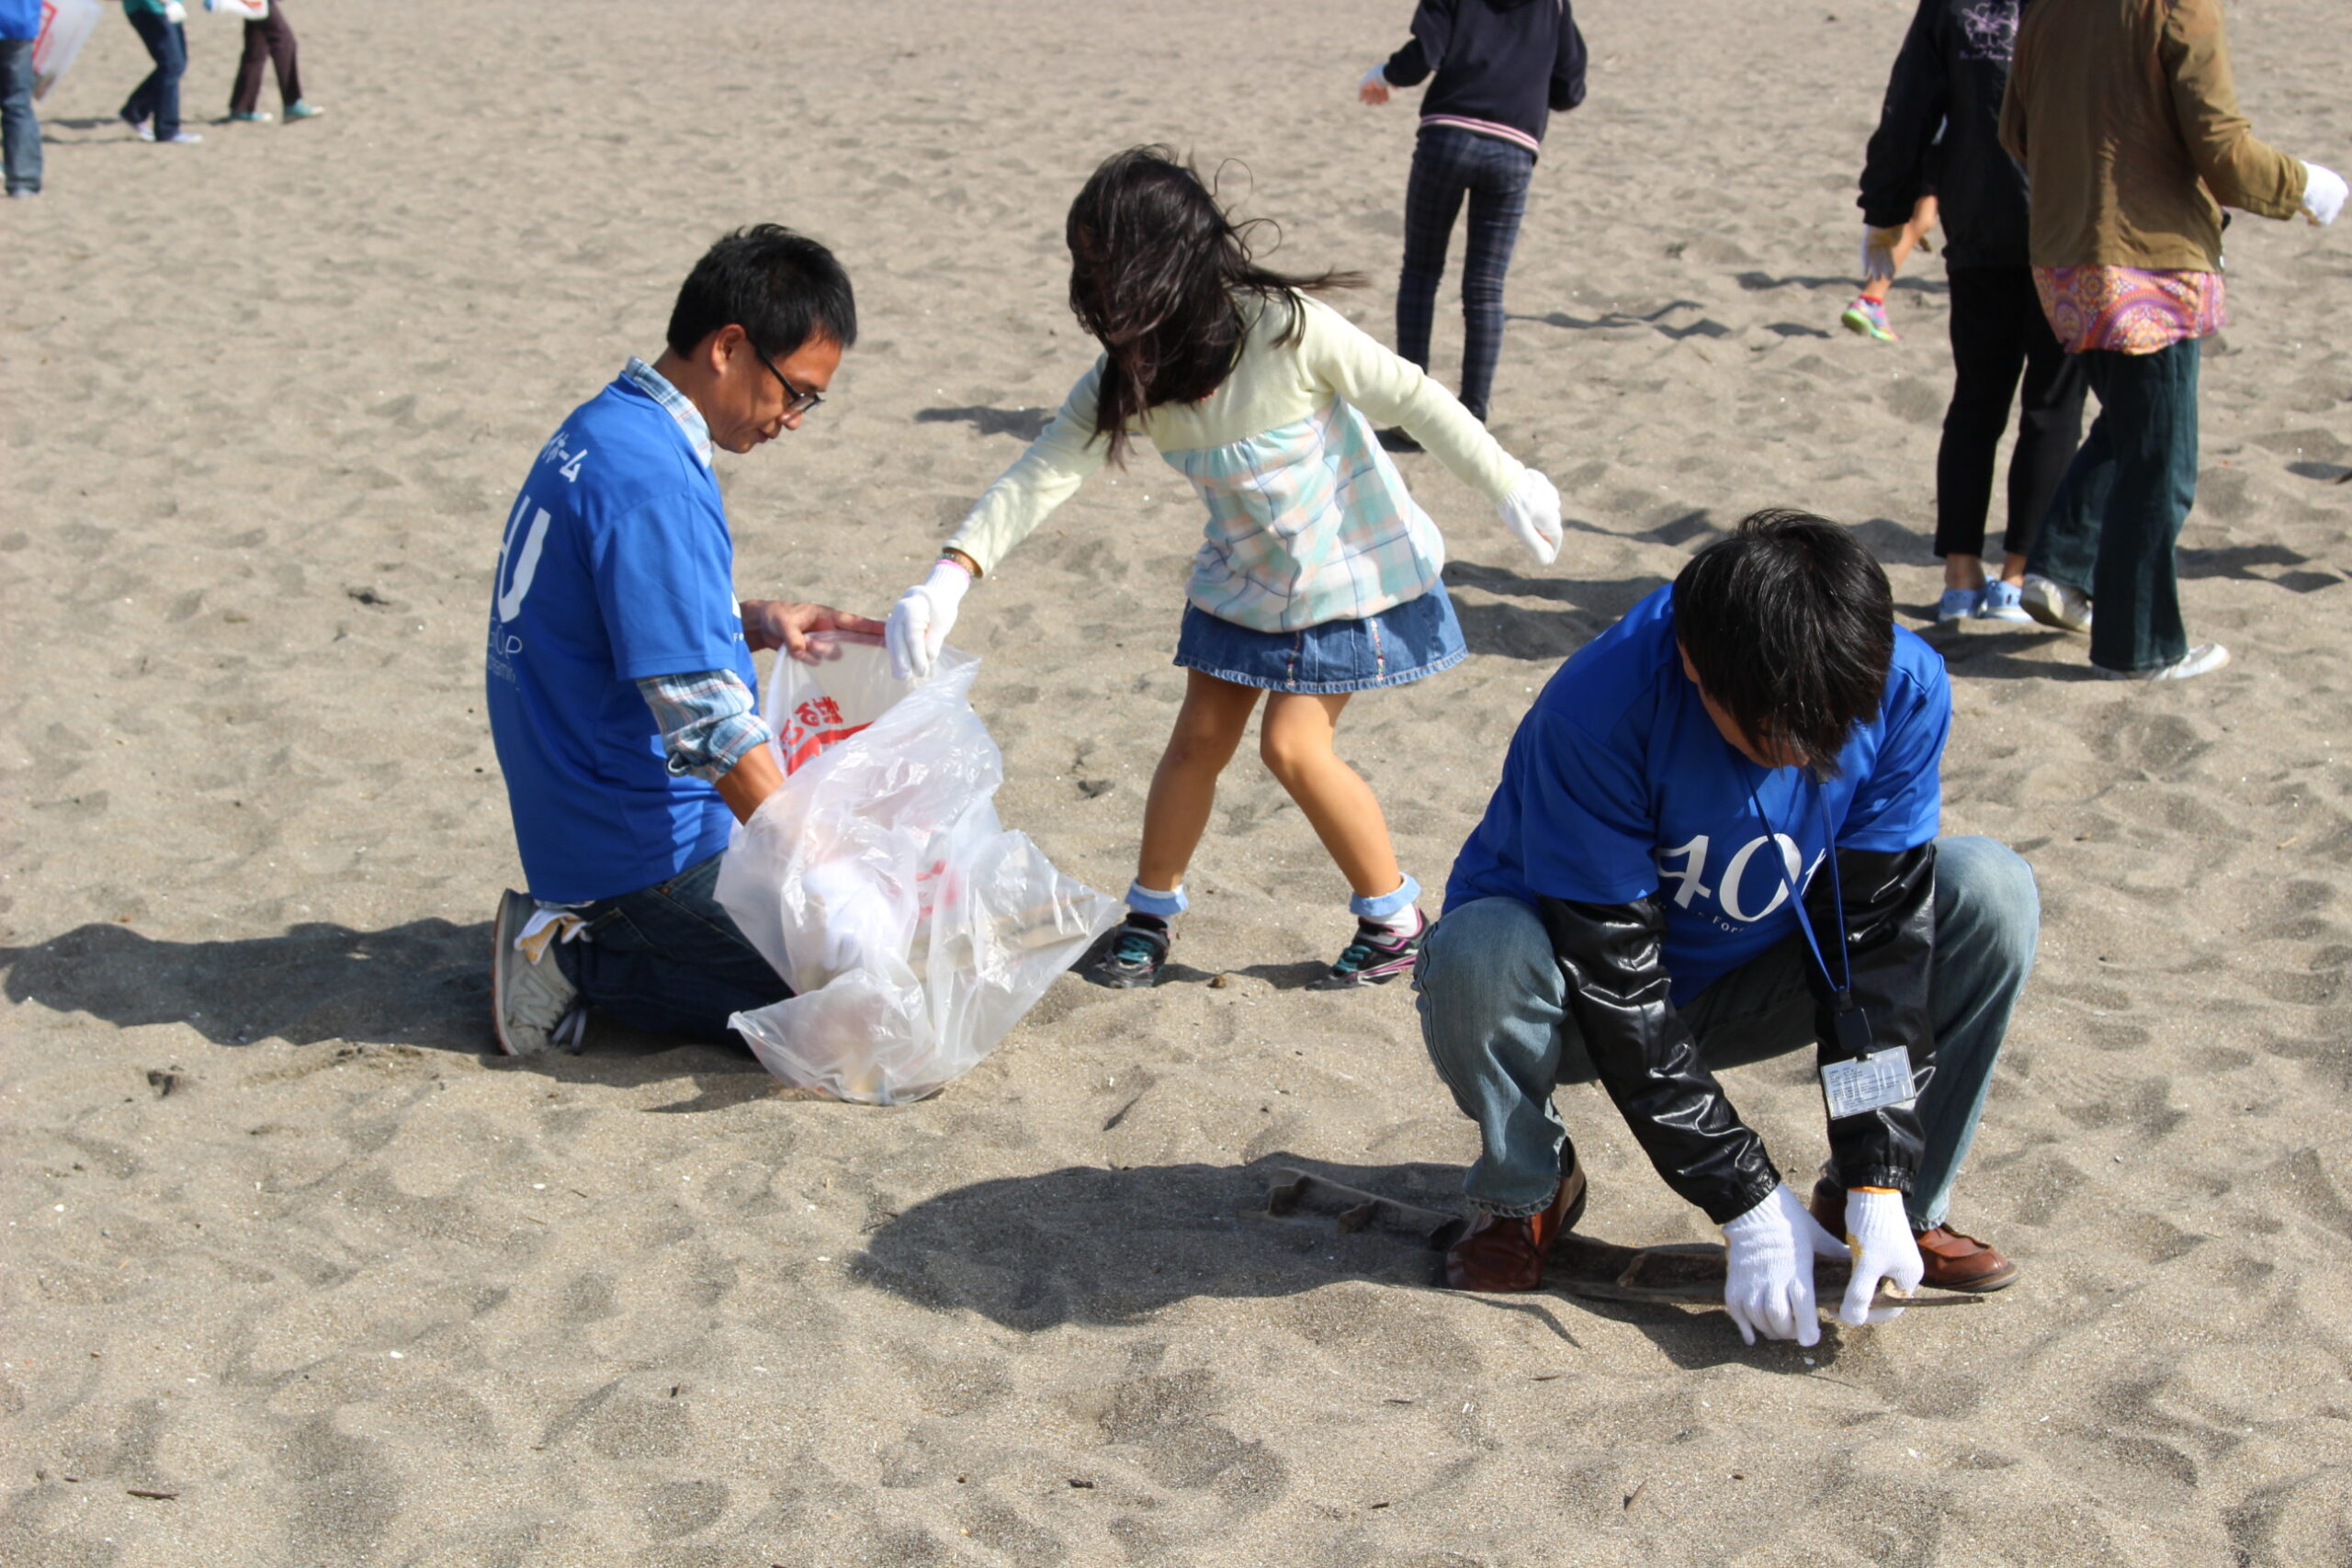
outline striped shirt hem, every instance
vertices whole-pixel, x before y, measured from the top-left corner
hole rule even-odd
[[[1434,126],[1450,127],[1508,141],[1540,155],[1540,144],[1535,138],[1516,127],[1461,116],[1433,115],[1424,117],[1419,123],[1423,129]]]

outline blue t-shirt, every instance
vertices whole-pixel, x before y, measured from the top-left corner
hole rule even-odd
[[[669,773],[658,725],[634,682],[650,676],[732,669],[752,691],[758,685],[733,589],[733,547],[715,479],[672,414],[623,378],[575,411],[542,449],[507,521],[488,634],[487,706],[529,890],[539,899],[571,902],[616,896],[660,883],[726,847],[733,816],[710,783]]]
[[[1898,627],[1880,713],[1857,727],[1840,753],[1838,776],[1816,784],[1803,768],[1762,769],[1724,740],[1679,664],[1669,586],[1657,591],[1560,667],[1518,729],[1487,813],[1458,855],[1447,890],[1447,908],[1487,896],[1620,905],[1659,893],[1668,909],[1664,952],[1671,998],[1679,1007],[1729,972],[1798,931],[1792,902],[1832,840],[1842,849],[1900,852],[1933,840],[1940,806],[1939,766],[1951,712],[1943,660],[1918,637]]]

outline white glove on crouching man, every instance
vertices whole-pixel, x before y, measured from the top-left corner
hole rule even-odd
[[[1843,1247],[1816,1221],[1795,1192],[1782,1182],[1761,1203],[1723,1225],[1728,1252],[1724,1305],[1747,1345],[1759,1336],[1813,1346],[1820,1337],[1814,1279],[1815,1258],[1851,1256],[1849,1285],[1838,1313],[1840,1321],[1853,1327],[1891,1321],[1904,1309],[1871,1306],[1883,1280],[1897,1294],[1907,1294],[1920,1283],[1925,1269],[1900,1193],[1889,1190],[1858,1189],[1849,1191],[1845,1219],[1848,1239]]]
[[[906,591],[894,606],[886,623],[885,638],[894,677],[900,679],[928,679],[956,619],[960,603],[974,581],[973,572],[956,560],[944,557],[935,563],[924,581]]]

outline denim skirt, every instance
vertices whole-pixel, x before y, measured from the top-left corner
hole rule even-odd
[[[1456,615],[1442,582],[1421,595],[1368,617],[1338,619],[1292,632],[1270,633],[1246,628],[1187,604],[1173,663],[1238,684],[1283,693],[1336,694],[1412,682],[1461,662],[1467,651]]]

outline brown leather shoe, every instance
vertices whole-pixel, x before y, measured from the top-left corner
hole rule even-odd
[[[1982,1293],[1999,1290],[2015,1281],[2020,1271],[2017,1264],[1985,1243],[1942,1225],[1914,1233],[1924,1264],[1922,1286],[1948,1291]],[[1808,1206],[1815,1218],[1834,1236],[1845,1238],[1846,1191],[1826,1174],[1816,1180]]]
[[[1527,1292],[1540,1288],[1544,1265],[1560,1235],[1575,1226],[1584,1211],[1588,1187],[1579,1163],[1572,1159],[1548,1208],[1534,1215],[1513,1218],[1481,1213],[1464,1235],[1448,1249],[1445,1260],[1445,1280],[1451,1288],[1488,1292]]]

